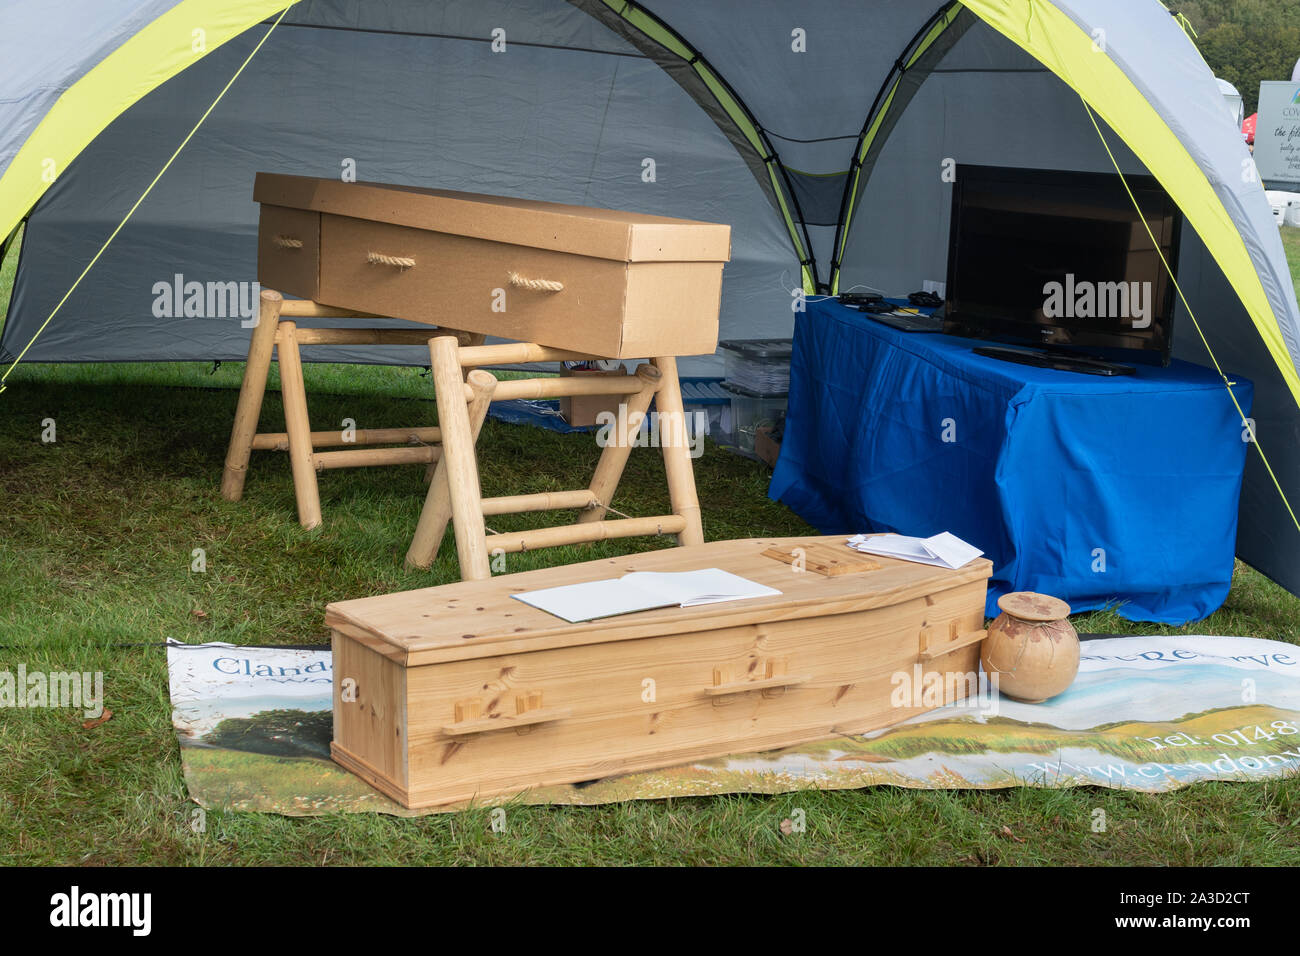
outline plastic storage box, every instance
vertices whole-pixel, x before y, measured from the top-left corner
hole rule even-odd
[[[783,425],[788,403],[788,393],[764,395],[730,382],[724,382],[723,386],[731,395],[732,420],[734,429],[732,446],[744,454],[756,457],[755,446],[756,431],[761,427]]]
[[[732,408],[733,393],[724,388],[719,377],[685,377],[680,380],[684,410],[687,415],[687,426],[691,437],[695,435],[696,412],[703,412],[707,417],[707,436],[720,445],[729,446],[734,445],[734,431]]]
[[[726,382],[759,395],[788,395],[792,349],[792,339],[756,339],[752,340],[727,340],[719,343],[719,348],[724,354]]]

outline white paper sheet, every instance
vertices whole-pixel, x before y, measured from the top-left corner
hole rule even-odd
[[[618,578],[588,582],[515,594],[516,599],[573,623],[664,607],[683,607],[777,595],[782,592],[716,568],[687,572],[633,572]]]
[[[861,552],[896,558],[932,566],[957,569],[982,555],[982,551],[947,531],[928,538],[921,538],[892,534],[868,536],[859,534],[848,540],[848,546]]]

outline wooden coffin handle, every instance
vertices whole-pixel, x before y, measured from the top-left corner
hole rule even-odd
[[[303,247],[303,241],[296,237],[281,235],[275,237],[274,242],[277,247],[287,250],[300,249]]]
[[[411,257],[391,256],[380,252],[370,251],[367,255],[367,262],[370,264],[376,264],[392,266],[396,267],[403,271],[415,266],[415,259]]]
[[[572,710],[565,708],[547,708],[528,711],[522,714],[488,717],[462,721],[445,725],[441,729],[444,734],[450,736],[463,736],[524,727],[561,720],[572,716]]]
[[[509,275],[509,281],[510,285],[527,291],[556,293],[564,290],[564,284],[559,281],[541,278],[531,279],[512,271]]]
[[[508,729],[530,728],[535,725],[559,720],[572,716],[572,709],[543,708],[543,691],[535,690],[517,694],[516,699],[516,711],[515,715],[481,716],[481,700],[474,699],[458,702],[455,708],[455,723],[442,726],[442,733],[451,736],[463,736]]]
[[[960,634],[953,640],[939,643],[935,646],[929,647],[920,653],[919,658],[921,662],[928,662],[952,652],[983,641],[987,636],[987,630],[982,629]]]
[[[716,697],[753,691],[795,686],[811,681],[811,675],[780,675],[757,680],[745,680],[711,685],[704,688],[704,692],[707,696]]]

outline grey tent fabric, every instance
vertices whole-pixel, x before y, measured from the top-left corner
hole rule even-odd
[[[1112,172],[1113,166],[1088,119],[1077,94],[1004,37],[982,23],[974,25],[924,78],[880,147],[849,229],[840,289],[861,285],[895,294],[919,290],[925,280],[946,280],[952,181],[943,175],[946,163]],[[1146,169],[1112,133],[1112,145],[1125,173],[1146,173]]]
[[[1075,92],[992,29],[981,24],[971,29],[926,77],[881,149],[848,237],[840,288],[885,286],[889,291],[920,288],[925,280],[945,280],[952,185],[939,175],[940,165],[948,157],[964,163],[1112,173],[1114,167]],[[1193,229],[1185,225],[1178,265],[1179,280],[1194,307],[1213,353],[1229,372],[1249,371],[1256,388],[1253,424],[1277,474],[1292,478],[1300,474],[1300,413],[1259,336],[1242,334],[1250,321],[1237,297]],[[1238,553],[1260,571],[1293,590],[1300,589],[1295,526],[1259,455],[1249,455],[1239,512]],[[1176,304],[1174,356],[1204,365],[1212,365],[1206,346],[1181,301]],[[1112,150],[1126,175],[1149,172],[1120,139],[1103,126]],[[935,116],[944,117],[941,128],[935,129]]]
[[[1241,225],[1241,235],[1265,290],[1293,362],[1300,367],[1300,316],[1294,287],[1276,228],[1267,228],[1273,220],[1245,144],[1231,120],[1225,120],[1222,98],[1215,78],[1195,46],[1159,3],[1134,3],[1130,0],[1066,0],[1055,5],[1088,32],[1103,29],[1106,53],[1154,106],[1207,176],[1232,219]],[[1227,125],[1234,135],[1206,135]],[[1154,51],[1159,53],[1159,69],[1150,69]],[[1124,29],[1105,29],[1112,24],[1125,24]]]
[[[1185,228],[1180,246],[1180,281],[1188,298],[1192,302],[1211,350],[1229,375],[1246,374],[1254,383],[1253,429],[1294,507],[1297,501],[1296,477],[1300,475],[1300,413],[1260,337],[1242,332],[1249,320],[1239,299],[1192,229]],[[1239,509],[1237,554],[1253,567],[1295,593],[1300,593],[1300,566],[1295,525],[1259,454],[1248,454]],[[1204,343],[1180,302],[1176,308],[1174,324],[1174,353],[1177,357],[1206,366],[1212,365]]]
[[[132,4],[77,3],[75,16],[61,16],[48,5],[7,0],[0,4],[0,37],[11,41],[4,44],[4,89],[12,95],[3,98],[3,120],[0,124],[0,175],[8,168],[18,150],[60,97],[74,83],[82,78],[100,61],[148,23],[177,4],[178,0],[149,0]]]
[[[339,29],[358,8],[350,3],[305,4],[278,28],[272,51],[255,59],[82,285],[26,355],[25,361],[240,359],[248,346],[241,317],[155,317],[155,285],[180,282],[253,282],[257,209],[250,195],[258,169],[337,177],[345,160],[354,160],[357,179],[436,186],[727,222],[733,225],[733,258],[725,273],[722,337],[789,335],[792,321],[788,288],[799,281],[789,262],[789,241],[758,185],[724,135],[656,65],[573,6],[546,0],[517,3],[436,5],[408,2],[363,10],[373,31],[405,25],[401,34]],[[100,135],[48,192],[29,221],[3,346],[12,354],[25,344],[175,146],[177,117],[193,117],[242,61],[257,38],[250,34],[228,44],[147,96]],[[410,349],[310,349],[306,360],[427,363],[427,350]],[[491,53],[491,30],[504,23],[507,52]],[[654,182],[643,181],[643,160],[654,159]]]

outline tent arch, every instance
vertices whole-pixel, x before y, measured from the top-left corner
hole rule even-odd
[[[968,12],[974,23],[929,70],[913,69],[907,81],[907,110],[894,110],[882,125],[867,154],[840,262],[840,291],[859,284],[903,290],[920,289],[926,281],[946,281],[950,238],[949,227],[957,168],[944,163],[1072,170],[1095,174],[1114,174],[1114,169],[1076,93],[1031,56]],[[1120,143],[1116,153],[1125,176],[1149,174],[1147,169]],[[888,227],[906,220],[907,229]]]
[[[740,152],[774,207],[781,215],[799,261],[804,292],[811,294],[821,290],[815,255],[804,215],[786,167],[763,127],[737,92],[703,55],[681,34],[650,10],[630,0],[567,0],[625,38],[650,56],[704,109]]]
[[[68,88],[28,137],[0,178],[0,236],[9,236],[53,182],[42,164],[52,161],[56,170],[62,170],[101,132],[137,100],[208,53],[272,15],[298,4],[301,0],[246,0],[233,4],[215,0],[181,0],[118,47]],[[736,145],[784,222],[800,265],[803,289],[810,294],[818,290],[820,277],[804,216],[784,163],[761,124],[728,82],[690,42],[655,13],[629,0],[568,0],[572,4],[649,53],[711,117]],[[194,50],[193,32],[197,23],[205,31],[203,48]],[[676,66],[689,69],[689,77]]]
[[[945,53],[943,37],[953,38],[970,25],[962,13],[973,14],[1055,74],[1119,135],[1170,194],[1206,245],[1242,302],[1296,402],[1300,407],[1300,331],[1282,323],[1281,316],[1295,316],[1294,293],[1279,288],[1272,297],[1262,281],[1257,258],[1250,254],[1236,222],[1202,168],[1170,126],[1084,24],[1048,0],[958,0],[939,9],[914,38],[895,65],[864,124],[851,164],[829,274],[831,293],[838,292],[840,269],[858,199],[871,171],[870,155],[888,134],[890,118],[908,105],[902,84],[908,72]],[[1162,25],[1175,32],[1177,42],[1191,43],[1175,18],[1164,15]]]
[[[928,70],[972,24],[974,19],[959,0],[954,0],[938,9],[917,32],[895,61],[893,68],[880,87],[858,135],[841,201],[828,277],[829,292],[838,295],[841,265],[852,219],[862,190],[871,174],[872,158],[889,134],[890,120],[906,109],[911,97],[903,91],[902,84],[908,72],[914,69]]]
[[[1046,66],[1081,97],[1085,103],[1119,135],[1159,181],[1200,236],[1240,298],[1296,402],[1300,406],[1300,338],[1294,328],[1286,333],[1237,224],[1209,179],[1173,129],[1112,57],[1109,48],[1100,48],[1096,37],[1060,8],[1043,0],[964,0],[972,12]],[[1180,43],[1191,43],[1176,20],[1165,12],[1164,23]],[[1290,289],[1290,316],[1296,315],[1294,289]]]

